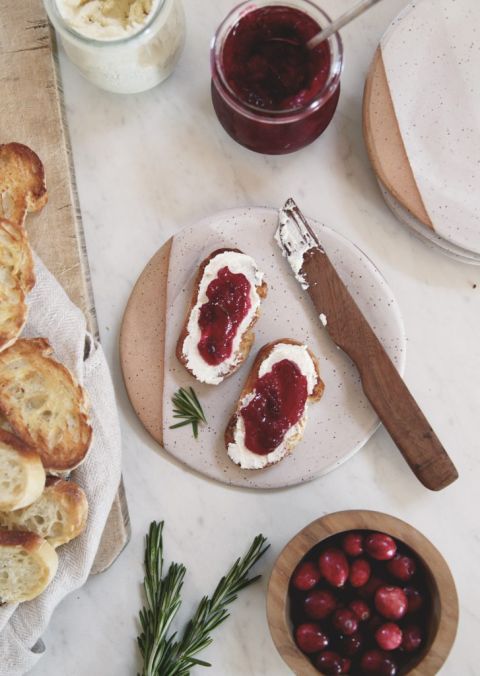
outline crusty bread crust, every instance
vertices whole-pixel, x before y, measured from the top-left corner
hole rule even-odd
[[[82,488],[72,481],[67,481],[54,477],[49,477],[42,495],[32,504],[25,508],[5,513],[0,513],[0,528],[6,528],[11,530],[32,532],[45,539],[55,548],[66,543],[79,536],[85,530],[88,513],[88,503],[85,493]]]
[[[0,576],[0,602],[7,602],[16,603],[31,600],[43,592],[55,575],[58,567],[58,557],[53,547],[42,538],[35,534],[30,532],[11,531],[0,529],[0,570],[6,571],[6,575]]]
[[[17,277],[8,269],[0,265],[0,352],[14,344],[21,332],[26,322],[28,311],[25,298],[25,294]]]
[[[46,479],[45,472],[38,453],[14,435],[0,427],[0,475],[6,483],[5,489],[0,492],[0,510],[9,511],[23,508],[35,501],[41,494],[44,488]]]
[[[281,343],[302,346],[303,343],[288,338],[284,338],[269,343],[263,346],[259,351],[248,375],[243,388],[237,401],[235,409],[227,425],[224,437],[226,449],[235,442],[234,436],[238,418],[240,414],[241,404],[245,397],[253,392],[257,381],[260,368],[262,363],[271,353],[276,345]],[[308,396],[307,402],[312,403],[320,400],[324,391],[324,384],[320,376],[318,361],[316,357],[307,346],[308,352],[314,364],[317,376],[317,382],[312,394]],[[286,457],[300,441],[303,436],[303,429],[300,433],[294,436],[289,439],[287,453],[282,457]],[[276,463],[268,463],[265,467],[271,466]]]
[[[45,173],[43,165],[36,153],[28,147],[19,143],[13,142],[6,144],[0,145],[0,215],[19,225],[23,225],[27,212],[36,212],[43,208],[48,198],[45,180]]]
[[[183,346],[188,334],[188,323],[192,311],[197,304],[200,285],[206,268],[210,261],[218,255],[225,252],[231,252],[243,254],[241,250],[234,248],[221,248],[212,252],[200,265],[194,281],[192,297],[179,338],[177,342],[176,351],[177,358],[195,378],[195,374],[189,369],[187,360],[183,352]],[[225,378],[233,374],[238,369],[248,356],[254,341],[255,336],[253,328],[260,315],[260,306],[242,336],[239,348],[239,359],[234,363],[230,369],[222,378]],[[267,284],[264,280],[262,284],[256,287],[257,293],[262,300],[267,296],[268,290]]]
[[[15,434],[38,451],[46,470],[50,473],[55,474],[71,470],[78,466],[85,458],[91,442],[92,430],[88,416],[88,400],[85,392],[67,368],[52,358],[52,350],[47,340],[42,338],[28,340],[21,339],[8,349],[0,353],[0,412],[7,421]]]
[[[35,283],[35,278],[33,257],[27,234],[25,228],[14,223],[4,218],[0,217],[0,265],[10,270],[19,281],[22,289],[25,294],[31,291]]]

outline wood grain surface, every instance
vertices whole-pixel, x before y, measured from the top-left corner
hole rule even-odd
[[[160,249],[149,262],[135,285],[127,305],[122,324],[120,338],[120,358],[126,389],[135,412],[147,430],[158,443],[163,446],[163,401],[164,355],[168,274],[170,261],[170,254],[173,240],[169,239]]]
[[[90,331],[98,336],[83,230],[75,192],[75,179],[69,144],[68,131],[64,117],[61,87],[55,58],[56,46],[53,32],[48,23],[42,0],[2,0],[0,27],[0,89],[1,93],[0,144],[15,141],[29,146],[38,154],[45,167],[49,201],[41,213],[27,217],[26,225],[32,246],[63,287],[73,302],[84,311]],[[99,572],[110,565],[129,539],[128,511],[121,486],[113,505],[94,567],[93,572]]]
[[[363,510],[354,510],[334,513],[318,519],[307,526],[288,543],[279,556],[273,568],[269,583],[267,597],[267,614],[271,635],[279,653],[297,676],[318,676],[319,672],[301,652],[294,642],[289,615],[288,592],[290,579],[300,560],[316,545],[332,535],[349,530],[373,530],[387,533],[404,543],[416,552],[424,564],[430,576],[430,589],[433,599],[433,616],[429,640],[419,656],[417,664],[408,673],[412,676],[433,676],[438,673],[448,656],[456,636],[459,616],[458,599],[455,584],[447,564],[440,553],[427,538],[409,524],[394,517],[378,512]]]
[[[387,189],[400,203],[406,209],[425,226],[433,229],[433,225],[427,212],[412,171],[401,135],[394,108],[383,61],[380,47],[377,48],[366,82],[363,103],[363,129],[366,146],[375,174]]]
[[[327,330],[337,345],[352,359],[359,371],[364,392],[400,451],[419,480],[430,490],[444,489],[459,477],[456,469],[435,433],[373,330],[348,291],[326,254],[318,249],[313,249],[306,254],[302,270],[309,285],[308,291],[318,313],[323,313],[327,318]]]

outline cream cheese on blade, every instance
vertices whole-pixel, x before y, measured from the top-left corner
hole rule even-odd
[[[245,254],[231,251],[226,251],[215,256],[205,268],[198,290],[197,302],[190,314],[187,326],[187,336],[184,341],[182,350],[188,367],[199,381],[209,384],[219,384],[238,362],[241,356],[240,351],[240,346],[243,335],[251,323],[258,310],[261,300],[255,288],[263,283],[264,274],[258,268],[253,258]],[[208,302],[207,289],[210,283],[218,276],[218,272],[226,266],[234,274],[242,273],[250,283],[250,308],[240,324],[233,341],[231,356],[218,365],[210,365],[203,358],[198,349],[198,344],[201,338],[201,331],[198,323],[201,306]]]
[[[260,455],[249,450],[245,444],[245,427],[243,418],[239,412],[234,433],[234,443],[229,444],[227,452],[232,461],[239,465],[244,469],[261,469],[268,465],[278,462],[289,452],[289,441],[298,436],[302,436],[307,420],[307,414],[308,400],[306,401],[304,413],[299,421],[288,430],[280,445],[267,455]],[[278,343],[260,366],[258,377],[260,378],[270,371],[275,363],[286,359],[295,363],[307,380],[307,392],[309,396],[313,393],[318,381],[316,368],[306,346],[283,343]],[[251,392],[240,402],[240,412],[253,398],[256,392]]]
[[[159,0],[57,0],[57,6],[64,20],[76,31],[87,37],[99,40],[114,40],[132,35],[140,29],[150,15],[153,8],[158,5]]]
[[[274,237],[291,267],[295,277],[300,283],[303,289],[307,290],[309,286],[304,275],[301,271],[304,260],[304,255],[310,250],[318,246],[308,231],[301,233],[298,227],[293,220],[288,215],[284,209],[279,211],[279,224]]]

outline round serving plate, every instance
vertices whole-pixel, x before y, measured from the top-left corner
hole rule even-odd
[[[480,61],[475,36],[471,34],[480,19],[480,5],[474,0],[452,3],[448,0],[426,0],[410,3],[393,22],[383,37],[374,58],[366,81],[363,110],[364,135],[368,153],[378,180],[386,189],[390,208],[393,204],[411,214],[409,227],[458,261],[475,264],[480,258],[480,210],[475,187],[480,179],[480,168],[477,161],[480,150],[480,135],[474,112],[480,104],[480,91],[477,74]]]
[[[173,456],[189,467],[209,477],[228,484],[259,489],[284,487],[307,481],[336,468],[361,448],[376,430],[379,420],[363,393],[357,369],[341,350],[335,346],[322,326],[309,299],[294,278],[273,237],[277,227],[278,213],[275,209],[253,207],[221,212],[179,232],[155,254],[138,280],[126,308],[120,337],[120,357],[126,388],[135,411],[148,432]],[[304,437],[292,454],[276,465],[262,470],[243,471],[228,458],[224,444],[224,430],[258,350],[266,343],[281,338],[292,338],[306,343],[319,358],[321,375],[325,385],[325,393],[321,401],[310,406]],[[239,370],[217,387],[198,383],[176,359],[175,349],[192,293],[193,279],[201,262],[213,251],[223,247],[237,248],[252,256],[264,272],[269,289],[255,328],[255,342],[249,357]],[[405,366],[405,334],[398,306],[385,280],[369,259],[350,241],[325,225],[310,221],[340,275],[401,373]],[[200,427],[198,440],[194,440],[190,426],[172,430],[172,396],[179,388],[194,386],[209,423]]]

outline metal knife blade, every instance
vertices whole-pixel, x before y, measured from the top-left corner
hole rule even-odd
[[[293,200],[289,198],[279,215],[279,224],[275,237],[289,263],[296,278],[309,295],[322,323],[335,343],[348,355],[358,368],[365,394],[416,476],[430,490],[439,490],[449,485],[458,478],[457,470],[374,332],[339,276],[314,232]]]

